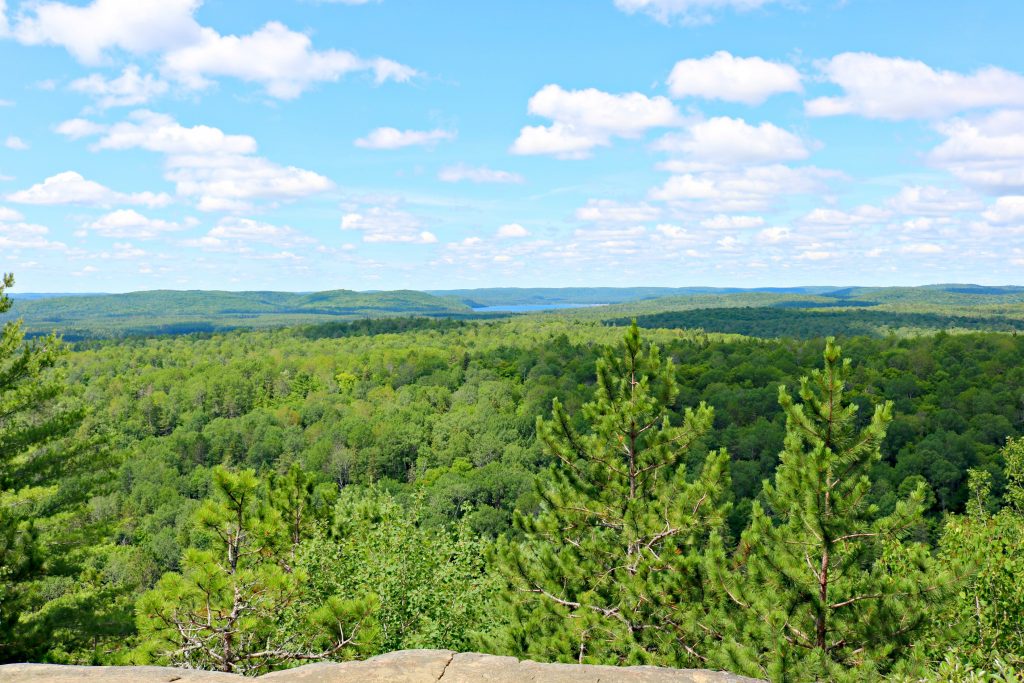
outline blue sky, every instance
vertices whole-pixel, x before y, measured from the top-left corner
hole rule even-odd
[[[524,0],[486,3],[450,0],[276,0],[97,0],[78,2],[0,0],[0,270],[16,272],[20,291],[124,291],[144,289],[425,289],[500,286],[739,286],[964,282],[1024,284],[1024,54],[1019,48],[1024,3],[851,0]]]

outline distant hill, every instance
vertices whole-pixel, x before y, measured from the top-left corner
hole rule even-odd
[[[738,288],[690,287],[675,288],[661,287],[629,287],[625,288],[609,287],[533,288],[494,288],[447,290],[426,290],[429,294],[454,298],[474,307],[535,305],[574,304],[582,305],[627,303],[634,301],[659,299],[665,297],[730,294],[756,292],[794,294],[814,296],[842,289],[838,287],[808,287],[742,289]]]
[[[362,292],[339,290],[311,293],[160,290],[122,294],[17,294],[13,311],[1,320],[23,317],[31,335],[57,331],[69,340],[134,335],[209,333],[234,329],[330,324],[385,317],[476,318],[485,316],[473,309],[512,307],[604,306],[563,311],[558,314],[619,321],[638,316],[711,309],[721,309],[701,315],[644,318],[642,324],[738,331],[757,336],[774,336],[785,331],[801,336],[836,325],[850,332],[868,330],[878,333],[896,329],[982,329],[1021,330],[1018,320],[1024,320],[1024,286],[988,287],[970,284],[943,284],[920,287],[846,287],[824,286],[757,288],[682,287],[502,288],[418,291],[406,290]],[[828,310],[831,317],[804,317],[804,309]],[[930,317],[907,316],[911,314],[935,314]],[[491,311],[486,316],[508,315]],[[770,313],[764,309],[788,309]],[[740,308],[753,310],[728,312]]]
[[[470,307],[458,301],[409,290],[367,293],[342,290],[305,294],[279,292],[176,291],[158,290],[153,291],[117,294],[19,298],[6,318],[21,317],[31,333],[46,333],[55,330],[72,340],[86,337],[211,332],[241,327],[265,327],[399,315],[436,316],[454,316],[472,314]]]

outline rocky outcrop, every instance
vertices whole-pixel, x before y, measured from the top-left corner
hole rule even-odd
[[[696,670],[682,670],[643,666],[620,668],[616,667],[564,664],[544,664],[507,657],[439,650],[414,650],[390,653],[359,662],[313,664],[265,675],[255,680],[267,683],[452,683],[753,683],[755,680],[725,673]],[[237,675],[186,669],[151,667],[89,667],[36,664],[0,665],[0,683],[236,683],[247,680]]]

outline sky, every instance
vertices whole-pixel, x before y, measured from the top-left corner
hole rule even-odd
[[[1012,0],[400,0],[0,0],[0,271],[16,273],[19,292],[115,292],[155,289],[289,290],[589,286],[685,286],[908,285],[951,282],[1024,285],[1024,50],[1019,49],[1024,3]]]

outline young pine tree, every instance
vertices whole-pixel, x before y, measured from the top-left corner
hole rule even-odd
[[[939,581],[926,547],[907,539],[920,527],[926,490],[921,486],[890,515],[882,517],[868,501],[871,468],[881,457],[879,449],[891,417],[891,403],[877,406],[868,424],[860,430],[855,425],[857,406],[843,400],[850,365],[831,338],[824,351],[824,367],[801,380],[798,404],[783,386],[778,399],[787,416],[785,444],[773,484],[765,481],[763,497],[767,510],[755,501],[750,524],[739,543],[733,572],[719,576],[727,598],[721,613],[728,624],[720,664],[730,669],[775,680],[834,680],[849,676],[862,680],[888,671],[904,656],[929,615],[928,598],[938,593]]]
[[[297,502],[297,496],[279,491],[264,492],[253,470],[233,473],[220,466],[213,471],[213,496],[197,512],[197,524],[210,535],[208,548],[189,548],[185,553],[182,573],[166,573],[153,590],[141,597],[137,607],[138,628],[143,641],[141,659],[182,666],[254,675],[295,663],[343,657],[373,637],[372,613],[376,603],[372,596],[350,601],[331,595],[319,604],[309,604],[304,591],[305,575],[293,568],[292,532],[296,529],[294,516],[286,522],[273,502]],[[305,490],[305,483],[294,473],[278,481],[297,491]]]
[[[651,663],[681,665],[703,662],[703,585],[700,554],[709,536],[722,527],[727,510],[728,460],[724,452],[709,453],[696,479],[688,479],[683,460],[712,426],[712,409],[703,404],[679,414],[673,408],[678,392],[672,361],[662,359],[658,347],[642,345],[636,324],[629,329],[622,346],[597,363],[597,386],[592,400],[582,407],[582,431],[556,398],[551,421],[538,420],[538,436],[557,461],[538,488],[543,507],[537,516],[516,516],[515,524],[523,540],[501,540],[498,550],[509,604],[509,623],[502,635],[501,650],[536,659],[612,664]]]

